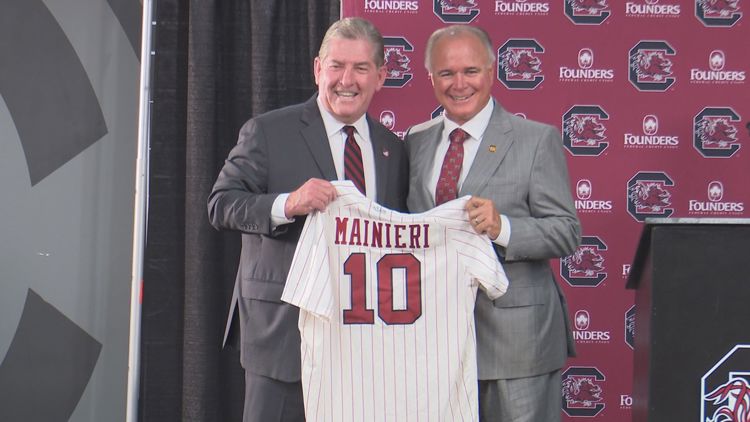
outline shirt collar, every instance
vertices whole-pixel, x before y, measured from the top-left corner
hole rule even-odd
[[[341,131],[346,124],[339,121],[326,109],[323,106],[318,96],[316,100],[321,114],[327,137],[330,137]],[[358,134],[362,137],[366,137],[369,132],[365,113],[350,126],[354,126]]]
[[[446,115],[444,118],[444,127],[445,133],[449,134],[456,128],[460,127],[472,137],[477,140],[481,140],[484,132],[488,126],[493,112],[494,102],[491,97],[487,104],[472,118],[464,124],[460,126],[455,122],[451,121]]]

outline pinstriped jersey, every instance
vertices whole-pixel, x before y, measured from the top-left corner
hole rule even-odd
[[[299,327],[302,339],[302,380],[307,421],[478,421],[477,378],[473,310],[478,286],[482,286],[490,298],[497,298],[507,290],[508,280],[487,237],[476,234],[468,222],[464,207],[469,197],[455,199],[423,214],[403,214],[383,207],[362,196],[349,181],[334,182],[339,195],[325,210],[308,216],[292,262],[282,299],[300,308]]]

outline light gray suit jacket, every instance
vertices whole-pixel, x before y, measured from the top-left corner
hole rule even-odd
[[[231,151],[214,185],[208,200],[208,213],[212,225],[218,229],[242,231],[242,249],[226,336],[235,336],[238,327],[241,332],[241,361],[244,368],[253,373],[288,382],[300,380],[300,336],[298,328],[298,309],[280,300],[288,272],[305,218],[297,218],[295,222],[272,229],[270,216],[273,203],[278,194],[295,190],[311,177],[336,181],[337,176],[325,128],[314,96],[304,103],[269,112],[249,120],[241,129],[237,145]],[[368,118],[376,174],[377,202],[390,208],[404,211],[408,182],[408,162],[403,142],[383,126]],[[239,328],[233,321],[235,306],[239,312]]]
[[[549,259],[570,255],[580,243],[580,228],[570,190],[566,161],[560,134],[554,127],[524,119],[506,112],[496,101],[493,113],[476,156],[458,195],[473,195],[491,199],[498,211],[510,220],[511,235],[507,249],[494,245],[499,258],[503,264],[511,285],[505,295],[491,302],[484,293],[478,294],[475,311],[479,379],[506,379],[534,376],[562,368],[568,355],[574,356],[574,347],[564,295],[555,281]],[[410,161],[410,187],[407,203],[410,212],[422,212],[435,206],[429,183],[435,152],[443,130],[443,116],[411,128],[405,139]]]

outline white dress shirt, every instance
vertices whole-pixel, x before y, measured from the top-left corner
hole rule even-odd
[[[494,107],[494,103],[491,98],[485,107],[471,119],[464,124],[459,126],[456,122],[451,121],[447,116],[444,116],[444,126],[440,141],[436,149],[433,163],[433,167],[429,183],[433,200],[445,154],[448,150],[450,144],[449,135],[455,128],[460,128],[466,132],[469,136],[463,144],[464,152],[462,167],[460,176],[458,182],[458,189],[459,191],[472,165],[477,153],[484,134],[489,124]],[[499,236],[492,241],[501,246],[506,247],[509,241],[511,229],[509,219],[500,213],[501,225],[501,230]]]

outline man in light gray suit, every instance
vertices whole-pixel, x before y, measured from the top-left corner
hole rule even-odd
[[[408,182],[408,162],[403,142],[383,126],[365,115],[372,97],[385,81],[383,38],[371,23],[359,18],[347,18],[333,24],[325,35],[314,63],[314,75],[320,92],[305,103],[269,112],[251,119],[242,127],[237,145],[231,151],[216,181],[208,200],[209,219],[214,227],[242,232],[242,250],[227,334],[239,328],[231,323],[235,308],[239,310],[241,361],[246,376],[244,422],[304,421],[300,372],[300,337],[298,329],[298,309],[279,300],[306,215],[314,210],[323,210],[337,195],[329,180],[343,179],[349,172],[350,163],[343,160],[348,142],[355,142],[360,152],[364,179],[362,189],[368,197],[392,209],[404,211]]]
[[[473,195],[467,207],[467,216],[478,233],[485,234],[493,241],[498,258],[503,264],[510,283],[507,293],[493,302],[480,292],[475,309],[479,381],[480,421],[544,422],[559,421],[561,410],[561,368],[574,351],[565,299],[554,278],[549,259],[570,255],[580,242],[580,228],[570,191],[565,157],[559,132],[550,126],[526,120],[507,112],[490,95],[494,74],[494,50],[486,31],[467,25],[456,25],[437,30],[428,41],[425,61],[437,99],[444,108],[444,115],[412,128],[405,138],[410,161],[410,188],[407,203],[410,212],[422,212],[456,196]]]

